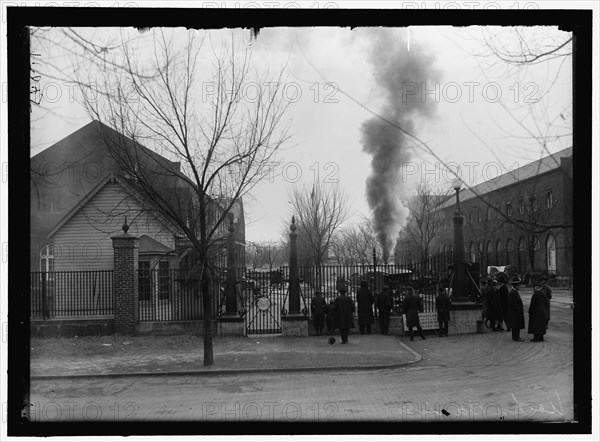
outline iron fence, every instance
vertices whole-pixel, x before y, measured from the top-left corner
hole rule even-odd
[[[138,298],[139,320],[143,322],[152,321],[178,321],[203,319],[204,313],[202,299],[201,282],[198,275],[182,269],[170,269],[155,268],[151,269],[138,269]],[[212,316],[216,317],[224,305],[225,295],[225,281],[217,278],[212,281],[211,295]]]
[[[64,271],[42,272],[30,272],[30,315],[34,318],[44,318],[84,316],[104,316],[113,314],[113,270],[91,270],[89,271]]]
[[[362,280],[366,281],[376,298],[387,284],[390,289],[394,305],[393,314],[401,315],[401,304],[407,289],[414,290],[423,300],[424,312],[435,312],[435,298],[439,282],[447,273],[434,273],[432,265],[421,268],[413,265],[394,265],[390,264],[373,266],[365,265],[357,265],[343,266],[339,265],[313,266],[299,266],[301,307],[306,313],[310,313],[310,302],[319,290],[327,303],[335,299],[339,294],[338,290],[344,287],[352,300],[356,303],[356,296]],[[247,271],[243,282],[245,286],[254,288],[254,297],[266,296],[272,299],[280,299],[281,307],[287,310],[289,287],[289,267],[284,266],[270,271]],[[247,299],[247,289],[246,294],[242,299]],[[440,260],[440,270],[442,265]]]

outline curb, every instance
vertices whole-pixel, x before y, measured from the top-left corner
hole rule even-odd
[[[277,373],[331,371],[377,370],[399,368],[417,363],[424,357],[399,340],[397,340],[399,344],[415,357],[413,361],[390,364],[343,367],[326,366],[322,367],[265,368],[247,369],[188,370],[178,371],[168,371],[117,373],[108,373],[60,375],[31,375],[29,380],[57,380],[62,379],[67,380],[93,378],[104,377],[108,378],[131,377],[179,376],[213,376],[243,374]]]

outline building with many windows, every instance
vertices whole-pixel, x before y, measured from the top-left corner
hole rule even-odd
[[[498,265],[514,265],[522,275],[548,274],[555,284],[566,285],[571,283],[573,268],[573,148],[568,148],[469,188],[463,188],[459,191],[460,209],[464,217],[464,238],[466,255],[471,262],[479,262],[480,274],[485,274],[487,266]],[[438,209],[440,224],[428,255],[451,254],[453,246],[453,214],[456,209],[456,198],[450,198]],[[414,256],[410,256],[411,245],[407,237],[401,233],[396,250],[399,262],[414,261]]]

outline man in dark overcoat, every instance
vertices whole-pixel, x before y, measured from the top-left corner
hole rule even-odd
[[[547,326],[546,317],[548,299],[540,286],[535,285],[528,312],[529,314],[528,333],[533,335],[532,342],[539,342],[543,341],[543,336],[546,332],[546,324]]]
[[[500,284],[498,291],[501,310],[497,328],[503,331],[502,325],[503,320],[505,322],[508,331],[510,327],[507,322],[508,306],[508,297],[510,290],[510,288],[505,274],[498,274],[498,279],[497,279]]]
[[[377,304],[379,319],[380,333],[385,335],[389,335],[389,325],[390,317],[392,306],[392,300],[390,290],[388,285],[383,285],[383,292],[377,296]]]
[[[444,287],[439,287],[435,302],[439,327],[439,331],[438,333],[440,337],[444,336],[448,336],[448,323],[450,320],[450,315],[451,301]]]
[[[501,327],[502,317],[502,312],[500,302],[498,289],[495,287],[496,281],[492,279],[488,279],[486,291],[484,296],[487,298],[487,305],[486,316],[489,321],[492,331],[501,331],[504,329]]]
[[[334,310],[336,314],[336,327],[340,328],[341,338],[342,344],[346,344],[348,341],[349,330],[351,326],[355,309],[354,303],[347,294],[346,288],[342,287],[339,290],[339,294],[334,303]]]
[[[315,329],[317,335],[321,335],[323,330],[325,319],[326,300],[321,296],[321,291],[315,291],[315,297],[311,301],[311,312],[313,317],[313,321]]]
[[[325,311],[326,315],[326,319],[327,333],[332,335],[335,331],[336,326],[335,325],[336,322],[334,306],[335,301],[332,298],[329,303],[330,304],[326,304],[326,308]]]
[[[371,335],[371,327],[374,321],[373,308],[374,298],[372,293],[369,289],[366,280],[361,281],[361,286],[357,293],[358,313],[358,321],[360,332],[361,334],[365,334],[365,326],[366,328],[366,333]]]
[[[541,290],[543,291],[547,299],[546,308],[546,322],[547,320],[546,328],[547,328],[550,317],[550,301],[552,297],[552,291],[549,285],[548,284],[548,279],[546,276],[542,276],[540,279]]]
[[[420,324],[418,313],[423,312],[423,304],[421,298],[414,293],[414,290],[410,290],[405,296],[403,302],[403,310],[406,316],[407,325],[409,332],[410,340],[413,341],[413,327],[416,327],[420,334],[420,335],[424,341],[425,337],[423,331]]]
[[[520,330],[525,328],[524,311],[523,303],[519,291],[520,280],[517,275],[509,282],[512,287],[509,292],[507,299],[507,315],[505,320],[507,327],[512,331],[512,339],[515,341],[523,341],[524,339],[520,337]]]

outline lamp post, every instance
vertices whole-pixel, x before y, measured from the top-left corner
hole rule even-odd
[[[299,276],[297,250],[297,239],[298,233],[296,232],[297,228],[295,221],[295,217],[292,217],[292,221],[290,226],[289,241],[290,246],[289,267],[289,315],[301,315],[300,304],[300,295]]]
[[[453,299],[456,302],[466,302],[470,301],[468,289],[468,277],[465,262],[464,235],[464,217],[460,211],[459,192],[463,184],[459,178],[453,181],[452,186],[456,192],[456,209],[453,215],[454,229],[454,247],[453,254],[454,274],[452,287]]]

